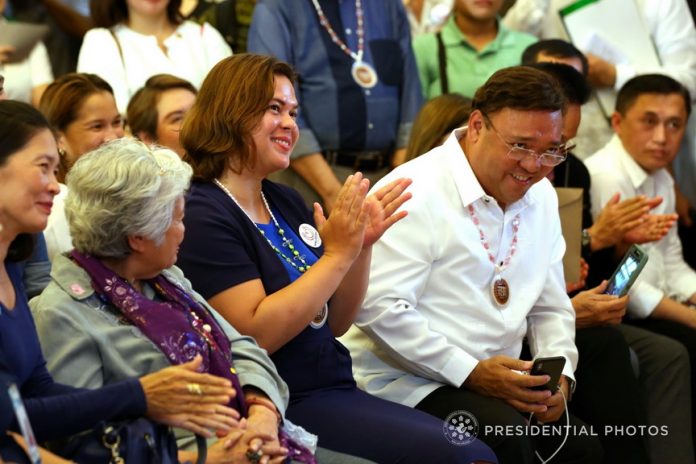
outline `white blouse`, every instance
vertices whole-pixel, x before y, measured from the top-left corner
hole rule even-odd
[[[36,87],[49,84],[53,81],[53,75],[46,48],[42,42],[39,42],[32,50],[27,58],[23,62],[0,65],[0,73],[5,79],[4,88],[9,99],[32,103],[32,90]]]
[[[125,113],[130,97],[153,75],[163,73],[171,74],[190,81],[195,87],[199,88],[209,70],[222,59],[231,55],[232,51],[217,30],[208,24],[199,25],[190,21],[184,21],[171,36],[164,41],[166,53],[158,46],[156,37],[137,33],[122,23],[112,28],[114,35],[108,29],[98,28],[88,31],[84,38],[78,61],[77,72],[93,73],[100,76],[112,86],[119,111]],[[119,41],[121,53],[115,40],[114,34]]]

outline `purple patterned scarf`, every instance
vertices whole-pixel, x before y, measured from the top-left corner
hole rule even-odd
[[[140,329],[165,355],[171,364],[176,365],[192,361],[199,353],[203,359],[202,371],[230,380],[236,393],[229,405],[238,411],[242,417],[248,417],[248,412],[243,391],[234,367],[229,340],[222,329],[209,312],[178,285],[168,280],[161,274],[147,281],[163,301],[154,301],[147,298],[126,281],[104,265],[101,261],[91,256],[72,250],[71,257],[90,275],[95,292],[118,310],[132,324]],[[311,464],[317,462],[311,452],[291,439],[281,428],[279,432],[280,444],[290,450],[289,457],[296,461]]]

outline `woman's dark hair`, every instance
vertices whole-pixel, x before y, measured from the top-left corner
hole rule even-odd
[[[128,10],[126,0],[90,0],[90,13],[95,27],[109,28],[128,20]],[[181,0],[170,0],[167,7],[167,16],[169,21],[175,25],[180,25],[183,21],[183,17],[180,12]]]
[[[21,102],[9,100],[0,101],[0,141],[0,167],[4,166],[12,155],[19,151],[30,142],[33,137],[43,130],[51,130],[49,123],[43,115],[31,105]],[[9,247],[7,259],[11,261],[21,261],[30,257],[33,251],[34,240],[31,234],[20,234],[14,240]]]
[[[183,123],[180,134],[180,142],[185,151],[184,160],[192,166],[195,180],[210,181],[221,176],[226,168],[230,166],[238,170],[253,165],[255,160],[256,148],[251,134],[258,124],[274,94],[276,76],[286,76],[291,82],[295,82],[295,73],[290,65],[271,56],[248,54],[238,54],[222,60],[212,68],[200,88],[196,101],[188,113]]]
[[[465,125],[471,112],[471,99],[455,93],[447,93],[434,98],[424,104],[413,123],[406,153],[406,161],[410,160],[427,152],[440,144],[442,138],[458,127]]]

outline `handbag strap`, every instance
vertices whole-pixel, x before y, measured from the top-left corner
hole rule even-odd
[[[206,439],[202,436],[198,434],[196,434],[197,455],[197,459],[196,464],[205,464],[207,457],[207,443]]]
[[[113,38],[118,50],[119,54],[124,69],[125,71],[125,62],[122,48],[120,42],[117,37],[112,28],[108,29]]]
[[[436,37],[438,49],[438,63],[440,79],[441,87],[441,93],[444,94],[449,93],[448,79],[447,74],[446,51],[444,43],[442,38],[442,34],[439,30],[435,35]]]
[[[118,38],[112,28],[108,28],[109,31],[115,42],[123,68],[126,88],[129,88],[128,81],[128,75],[124,56],[122,47]]]

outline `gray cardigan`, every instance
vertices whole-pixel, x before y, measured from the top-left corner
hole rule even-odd
[[[115,309],[104,305],[94,292],[88,274],[67,257],[60,255],[54,260],[50,283],[40,296],[33,299],[30,303],[47,366],[56,381],[79,387],[93,388],[132,377],[140,377],[171,365],[165,356],[137,327],[120,322]],[[194,292],[181,270],[174,266],[162,272],[168,279],[179,284],[195,299],[211,312],[229,338],[234,362],[242,386],[253,386],[265,392],[283,415],[287,406],[289,394],[286,384],[280,377],[265,350],[259,347],[251,337],[243,336],[213,309],[198,293]],[[146,285],[145,296],[154,297],[154,291]]]

